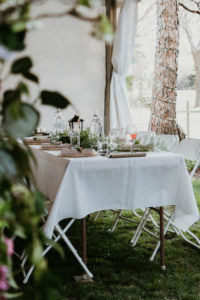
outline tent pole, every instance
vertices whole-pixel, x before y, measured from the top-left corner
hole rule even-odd
[[[111,61],[112,57],[112,45],[106,45],[105,55],[106,73],[105,95],[104,106],[104,131],[106,135],[109,133],[110,129],[110,86],[112,74],[112,65]],[[115,32],[116,27],[117,13],[117,11],[116,0],[107,0],[105,1],[106,9],[106,14]]]

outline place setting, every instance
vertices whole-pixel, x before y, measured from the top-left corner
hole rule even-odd
[[[133,123],[125,128],[120,128],[112,129],[106,137],[103,132],[102,118],[98,116],[98,112],[94,113],[90,126],[84,129],[84,120],[76,115],[73,118],[66,122],[59,108],[54,118],[53,128],[52,130],[44,129],[38,129],[33,136],[22,139],[24,143],[30,146],[41,146],[37,149],[45,151],[56,151],[56,155],[61,157],[78,158],[100,156],[110,158],[118,158],[145,157],[149,151],[150,152],[158,151],[162,148],[162,144],[154,144],[153,138],[146,140],[144,137],[142,143],[136,127],[134,123]]]

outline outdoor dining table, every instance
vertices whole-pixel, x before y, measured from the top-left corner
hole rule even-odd
[[[76,158],[60,157],[60,151],[45,151],[40,149],[40,146],[30,146],[36,158],[37,164],[32,167],[35,185],[51,201],[51,208],[46,222],[44,228],[45,233],[48,238],[52,238],[55,226],[62,220],[68,218],[83,219],[90,214],[102,210],[121,209],[132,210],[140,208],[153,207],[159,208],[161,215],[161,240],[162,264],[164,268],[164,232],[163,207],[170,205],[175,205],[175,210],[173,222],[180,229],[184,231],[196,222],[199,218],[199,214],[191,183],[183,157],[179,155],[167,152],[148,152],[146,157],[122,158],[114,159],[100,156],[80,158]],[[84,241],[86,238],[85,225],[83,220],[83,231]],[[86,240],[83,246],[86,252]],[[84,253],[84,259],[86,264],[86,253]]]

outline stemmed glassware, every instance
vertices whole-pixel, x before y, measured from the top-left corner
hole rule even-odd
[[[135,124],[133,122],[132,124],[127,126],[126,131],[126,142],[131,145],[133,144],[137,137],[137,128]]]

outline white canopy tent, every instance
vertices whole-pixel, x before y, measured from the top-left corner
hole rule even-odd
[[[114,40],[112,59],[113,71],[110,89],[110,129],[117,128],[125,128],[132,123],[131,113],[128,101],[127,89],[126,82],[126,78],[128,71],[128,69],[131,63],[133,55],[135,38],[136,34],[137,20],[137,0],[125,0],[121,9]]]
[[[91,36],[91,24],[69,16],[64,18],[54,19],[46,19],[42,21],[43,25],[36,30],[30,31],[27,37],[27,45],[26,54],[31,55],[34,61],[34,72],[39,75],[40,81],[40,89],[58,90],[71,100],[73,105],[62,112],[67,122],[74,114],[79,114],[85,121],[86,127],[90,124],[92,117],[94,111],[98,110],[100,116],[105,117],[105,80],[106,66],[105,43]],[[122,8],[120,12],[119,19],[114,40],[112,63],[114,67],[110,93],[110,109],[111,113],[107,120],[110,128],[117,127],[126,127],[131,121],[131,115],[126,92],[126,75],[133,55],[137,18],[137,0],[124,0]],[[66,9],[66,5],[61,1],[46,1],[34,6],[34,13],[39,14],[43,13],[60,12]],[[46,128],[52,126],[55,109],[51,107],[38,105],[41,115],[41,120],[40,127]],[[37,94],[36,86],[32,87],[32,98],[35,99]],[[106,0],[115,3],[116,5],[116,0]]]

